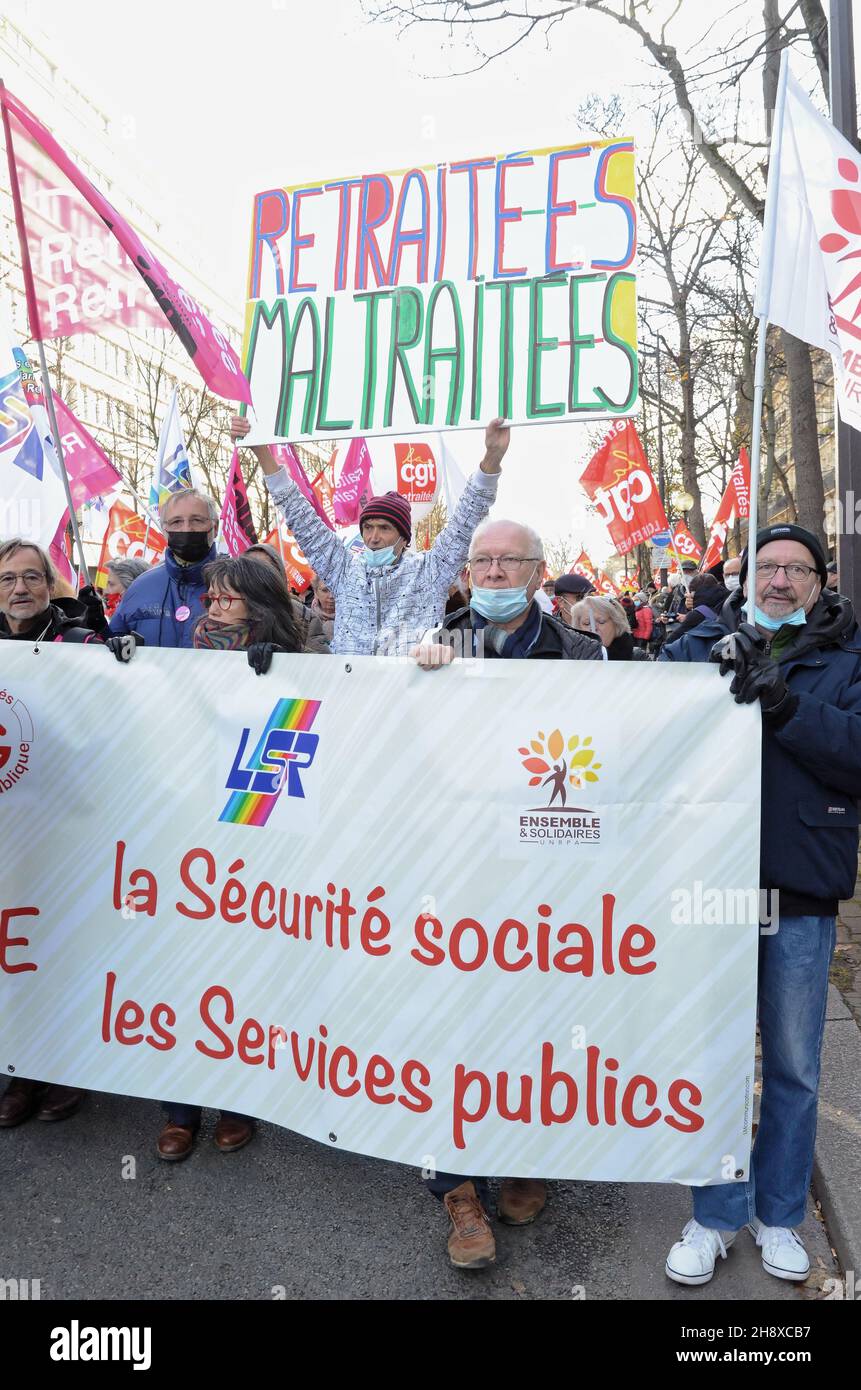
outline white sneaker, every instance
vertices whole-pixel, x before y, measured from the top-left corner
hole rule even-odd
[[[804,1245],[793,1229],[782,1227],[766,1227],[757,1217],[747,1226],[762,1251],[762,1263],[766,1271],[776,1277],[789,1280],[802,1281],[808,1276],[810,1267]]]
[[[702,1285],[713,1277],[718,1252],[724,1259],[735,1238],[736,1232],[729,1232],[722,1236],[721,1232],[700,1225],[695,1219],[691,1219],[684,1228],[681,1240],[672,1246],[667,1259],[665,1269],[667,1276],[677,1282],[688,1285]]]

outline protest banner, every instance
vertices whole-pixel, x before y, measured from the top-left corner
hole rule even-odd
[[[246,486],[242,473],[238,449],[234,449],[228,474],[220,520],[220,537],[227,554],[238,557],[256,543],[258,539],[248,499]]]
[[[735,704],[713,666],[655,667],[647,700],[635,665],[582,663],[575,679],[558,663],[464,661],[431,673],[408,661],[276,655],[268,676],[256,678],[241,654],[144,649],[125,667],[82,647],[10,644],[3,663],[0,822],[6,868],[0,892],[0,1058],[15,1075],[153,1098],[170,1097],[265,1118],[337,1147],[438,1171],[600,1180],[720,1183],[747,1175],[752,1114],[759,882],[760,714]],[[135,796],[116,772],[128,762],[128,728],[135,729]],[[686,827],[654,854],[655,821]],[[632,741],[618,712],[637,704],[639,737]],[[65,817],[45,815],[62,786]],[[357,710],[374,739],[356,739]],[[165,736],[165,710],[184,737]]]
[[[633,142],[613,139],[278,188],[258,192],[253,205],[243,360],[256,411],[247,443],[390,434],[480,426],[496,415],[516,423],[606,418],[634,411],[638,397],[635,276],[636,220]]]

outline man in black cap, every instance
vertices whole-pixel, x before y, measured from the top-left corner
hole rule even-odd
[[[835,559],[827,564],[827,571],[828,575],[827,584],[827,588],[834,593],[839,592],[839,585],[838,564]]]
[[[557,603],[557,613],[559,617],[568,627],[572,627],[571,614],[573,606],[586,596],[597,593],[594,586],[588,579],[575,573],[567,573],[558,577],[555,582],[555,595]]]
[[[678,1283],[701,1284],[711,1279],[717,1259],[746,1224],[761,1248],[764,1269],[779,1278],[802,1281],[810,1270],[806,1252],[794,1229],[803,1221],[813,1161],[820,1062],[830,959],[834,950],[838,901],[855,894],[861,778],[861,637],[850,600],[828,591],[826,559],[817,537],[801,527],[792,524],[771,526],[757,533],[753,613],[742,620],[742,603],[748,592],[747,555],[742,558],[741,588],[730,595],[717,619],[706,621],[663,650],[660,660],[720,661],[720,675],[734,674],[729,688],[738,703],[760,702],[763,731],[762,756],[761,887],[772,895],[769,929],[760,935],[758,1009],[763,1061],[762,1100],[749,1180],[694,1189],[694,1217],[670,1252],[665,1272]]]

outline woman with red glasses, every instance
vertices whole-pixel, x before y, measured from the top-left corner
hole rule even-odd
[[[274,652],[302,652],[304,644],[292,613],[290,594],[283,579],[273,568],[242,557],[220,557],[207,566],[203,575],[208,591],[201,597],[205,612],[196,625],[193,634],[193,646],[198,649],[225,650],[247,650],[249,664],[259,675],[268,671]]]

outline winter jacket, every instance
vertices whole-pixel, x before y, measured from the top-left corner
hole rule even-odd
[[[798,696],[798,707],[788,721],[775,729],[763,718],[762,775],[761,886],[780,891],[779,910],[788,915],[834,915],[839,900],[855,896],[859,820],[858,799],[861,794],[861,635],[849,600],[823,593],[802,628],[792,630],[792,639],[777,659],[790,691]],[[675,643],[664,647],[659,660],[707,661],[715,641],[738,626],[743,596],[736,590],[724,605],[718,620],[708,619]]]
[[[528,659],[606,660],[602,644],[590,635],[575,631],[559,620],[540,610],[540,622],[536,638],[526,653]],[[507,635],[476,616],[468,606],[445,618],[441,628],[423,638],[427,642],[454,645],[456,640],[448,634],[484,631],[483,657],[495,658],[500,655],[494,643],[494,633],[503,638]],[[468,644],[463,644],[465,656],[469,654]]]
[[[470,540],[477,525],[485,518],[496,495],[498,475],[476,472],[470,479],[449,520],[429,552],[405,553],[393,563],[372,571],[360,557],[347,550],[338,536],[321,521],[294,483],[283,470],[266,478],[269,491],[309,562],[333,592],[336,606],[332,653],[405,655],[426,630],[442,621],[449,589],[467,561]]]
[[[102,638],[87,626],[87,611],[85,605],[74,599],[58,597],[52,600],[48,609],[36,619],[26,633],[13,634],[9,629],[5,616],[0,614],[0,639],[17,640],[33,642],[37,638],[44,642],[102,643]]]
[[[684,617],[681,623],[669,629],[665,640],[667,645],[672,645],[684,635],[706,621],[717,618],[729,596],[729,591],[722,586],[700,590],[694,597],[696,601],[695,605]]]
[[[632,630],[635,640],[647,642],[651,639],[654,627],[654,616],[651,608],[648,604],[644,604],[637,609],[635,624]]]
[[[201,601],[207,587],[203,580],[203,570],[217,557],[214,544],[204,560],[193,565],[180,565],[168,548],[165,552],[163,562],[135,579],[128,588],[110,623],[111,635],[120,635],[135,632],[143,638],[147,646],[158,647],[191,648],[194,627],[205,611]],[[188,616],[181,620],[175,615],[184,608],[189,608]]]

